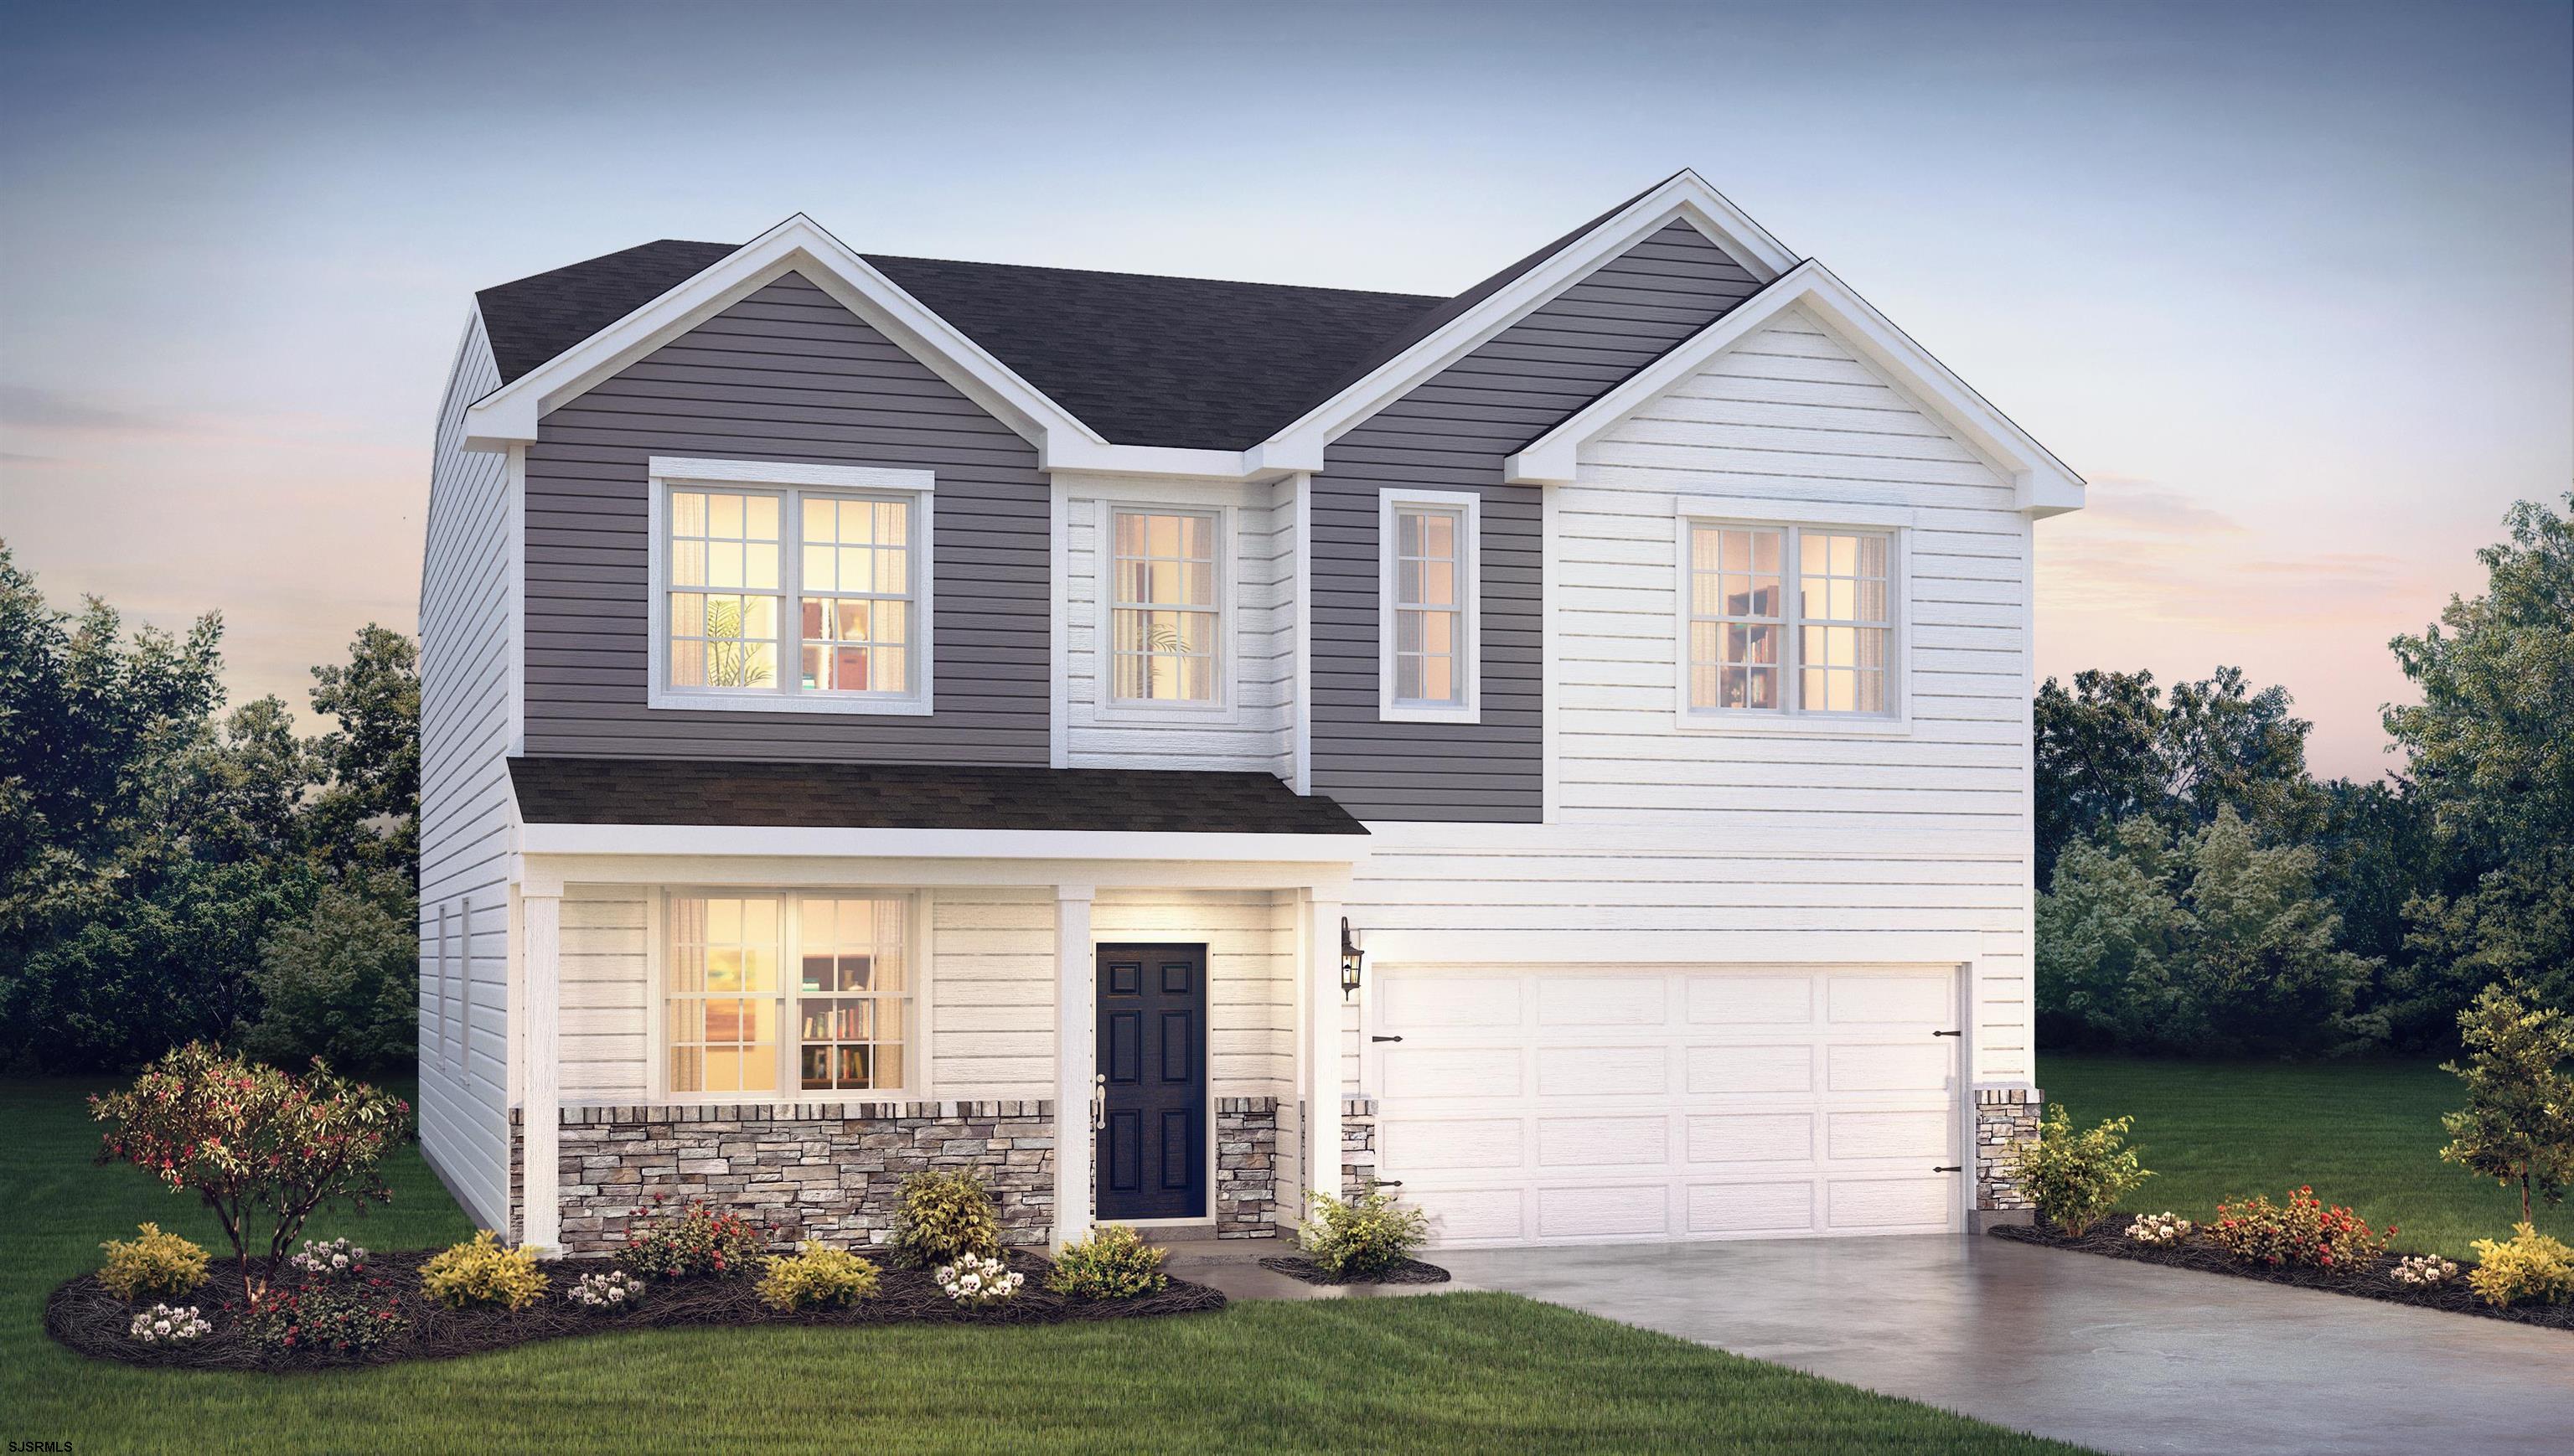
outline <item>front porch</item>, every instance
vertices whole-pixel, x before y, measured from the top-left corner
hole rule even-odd
[[[730,853],[799,837],[659,828],[605,837],[588,826],[528,825],[511,915],[512,1231],[523,1242],[574,1254],[614,1250],[653,1207],[697,1200],[742,1212],[781,1246],[805,1237],[858,1246],[890,1239],[900,1180],[926,1168],[974,1168],[991,1187],[1010,1244],[1058,1246],[1108,1219],[1188,1237],[1269,1238],[1292,1230],[1312,1186],[1342,1191],[1374,1157],[1365,1103],[1354,1100],[1358,1034],[1339,982],[1342,900],[1363,835],[1088,834],[1082,859],[1057,852],[1075,835],[974,835],[939,845],[917,831],[838,831],[904,853]],[[1200,970],[1181,1007],[1144,1007],[1179,1029],[1169,1044],[1102,1046],[1103,953],[1160,950]],[[864,912],[870,926],[856,952],[811,928]],[[1150,1215],[1134,1214],[1139,1172],[1158,1192]],[[1139,1093],[1143,1050],[1164,1084]]]

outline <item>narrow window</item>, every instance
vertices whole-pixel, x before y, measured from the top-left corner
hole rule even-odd
[[[908,677],[906,656],[910,633],[909,503],[889,500],[816,498],[801,499],[799,607],[801,646],[799,689],[804,692],[907,693]]]
[[[778,630],[782,611],[780,498],[775,494],[681,489],[671,494],[668,605],[670,682],[673,687],[735,690],[776,688]]]
[[[1395,627],[1395,701],[1399,706],[1462,707],[1465,678],[1460,658],[1464,635],[1461,550],[1464,534],[1463,512],[1454,509],[1399,506],[1396,510],[1394,613]]]
[[[1883,717],[1892,712],[1891,666],[1895,653],[1892,590],[1893,537],[1889,533],[1692,523],[1689,538],[1687,642],[1688,700],[1692,711]]]
[[[1882,535],[1806,531],[1800,533],[1800,656],[1803,707],[1807,712],[1877,715],[1887,712],[1887,667],[1892,628],[1888,598],[1889,539]]]
[[[676,1095],[901,1089],[907,1084],[907,1035],[912,1016],[912,984],[904,944],[908,901],[900,896],[749,894],[672,896],[666,1014],[669,1088]]]
[[[1786,635],[1781,575],[1784,533],[1778,530],[1698,527],[1693,529],[1689,642],[1693,708],[1776,712],[1784,708],[1781,659]]]
[[[1111,629],[1111,699],[1128,703],[1176,702],[1213,704],[1218,701],[1220,613],[1216,559],[1217,518],[1213,515],[1116,510],[1112,512]]]

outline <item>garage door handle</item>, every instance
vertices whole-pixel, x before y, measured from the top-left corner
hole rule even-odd
[[[1372,1043],[1399,1042],[1405,1038],[1399,1035],[1371,1035],[1369,1039]]]
[[[1945,1172],[1962,1171],[1961,1165],[1935,1165],[1932,1171],[1944,1173]]]
[[[1935,1037],[1957,1037],[1961,1035],[1961,1030],[1937,1030],[1930,1033]]]

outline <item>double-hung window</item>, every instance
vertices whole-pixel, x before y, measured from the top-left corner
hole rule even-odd
[[[728,892],[676,893],[669,898],[664,1005],[665,1084],[671,1095],[773,1095],[906,1090],[916,997],[908,947],[909,899],[901,895]]]
[[[1479,704],[1479,558],[1480,499],[1471,493],[1428,492],[1415,495],[1385,494],[1380,500],[1380,718],[1395,721],[1476,721]]]
[[[1221,514],[1110,507],[1109,702],[1115,706],[1220,705],[1222,672],[1219,546]]]
[[[654,459],[653,708],[926,714],[929,703],[929,474],[915,471]]]
[[[1691,715],[1811,716],[1892,719],[1896,709],[1895,537],[1887,531],[1689,522],[1685,556],[1685,687]]]

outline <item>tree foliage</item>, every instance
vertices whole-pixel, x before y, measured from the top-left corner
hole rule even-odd
[[[2464,1081],[2468,1105],[2441,1120],[2451,1140],[2441,1151],[2442,1158],[2506,1186],[2518,1185],[2523,1223],[2531,1221],[2533,1194],[2554,1205],[2574,1181],[2574,1017],[2556,1008],[2530,1006],[2519,986],[2507,982],[2487,985],[2458,1019],[2466,1060],[2442,1066]]]

